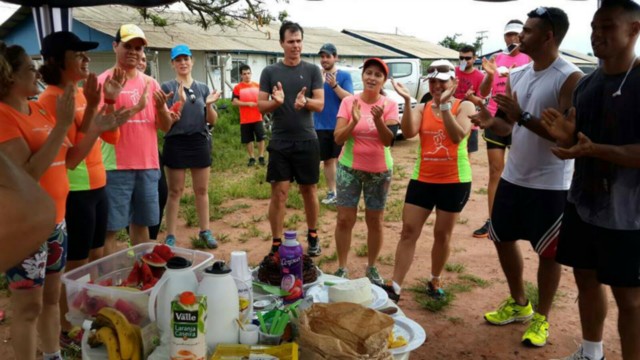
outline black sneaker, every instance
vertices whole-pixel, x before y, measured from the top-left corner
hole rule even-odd
[[[254,158],[250,158],[248,162],[247,166],[251,167],[255,165],[256,163],[256,159]]]
[[[265,158],[261,156],[261,157],[258,158],[258,161],[259,165],[264,166],[266,165]]]
[[[473,237],[478,238],[487,238],[488,236],[490,224],[491,223],[490,219],[487,219],[487,220],[483,226],[473,232]]]
[[[281,240],[279,239],[277,240],[273,240],[272,243],[271,252],[269,253],[273,254],[278,253],[279,249],[279,248],[281,245]]]
[[[319,239],[317,235],[313,236],[309,233],[307,237],[308,245],[308,249],[307,254],[311,257],[315,257],[320,255],[321,253],[321,248],[319,243]]]
[[[396,293],[392,285],[380,284],[374,284],[380,287],[387,293],[390,300],[397,304],[398,303],[400,299],[400,295]]]

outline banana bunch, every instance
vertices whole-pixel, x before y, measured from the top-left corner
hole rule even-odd
[[[107,307],[103,307],[97,314],[95,319],[92,324],[91,331],[88,342],[91,347],[96,347],[102,345],[106,347],[109,360],[142,360],[142,341],[141,330],[139,326],[130,323],[127,319],[120,311]]]

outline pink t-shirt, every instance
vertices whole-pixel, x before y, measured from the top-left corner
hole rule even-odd
[[[116,145],[112,145],[105,142],[102,143],[103,162],[106,170],[134,170],[159,169],[157,136],[156,111],[153,98],[153,93],[161,88],[156,80],[138,71],[137,77],[128,80],[116,101],[115,108],[118,109],[122,107],[130,108],[137,104],[144,90],[145,84],[149,80],[148,99],[145,109],[135,114],[124,124],[120,128],[120,138]],[[107,76],[111,75],[112,70],[107,70],[98,77],[98,83],[103,84]]]
[[[504,94],[506,90],[506,86],[508,77],[506,74],[499,75],[497,72],[494,76],[493,81],[490,100],[487,108],[494,116],[497,110],[497,105],[492,98],[498,94]],[[509,69],[514,65],[518,67],[528,64],[531,60],[526,54],[520,53],[515,56],[499,53],[496,57],[496,66],[499,67],[503,66]]]
[[[455,68],[456,77],[458,80],[458,86],[454,95],[455,98],[459,99],[464,100],[466,92],[473,86],[474,93],[479,95],[479,89],[483,79],[484,75],[478,69],[474,69],[471,73],[466,73],[461,71],[459,67]]]
[[[343,165],[357,170],[374,173],[380,173],[392,169],[393,163],[389,147],[383,145],[379,138],[377,129],[374,122],[371,113],[371,108],[375,105],[384,106],[383,120],[387,122],[391,120],[399,121],[399,115],[398,106],[396,102],[389,98],[382,96],[373,104],[368,104],[361,100],[360,95],[354,95],[346,97],[342,101],[337,116],[339,118],[345,118],[349,122],[353,120],[351,114],[354,100],[358,98],[358,103],[360,104],[361,118],[353,130],[350,136],[345,143],[339,158],[339,163]]]

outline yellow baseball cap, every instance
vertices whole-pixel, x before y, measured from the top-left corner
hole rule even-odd
[[[147,41],[144,32],[137,26],[133,24],[123,24],[118,30],[115,37],[115,42],[128,42],[136,38],[141,38],[144,42],[145,46],[147,45]]]

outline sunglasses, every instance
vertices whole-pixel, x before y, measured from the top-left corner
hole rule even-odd
[[[195,103],[196,99],[196,97],[192,89],[190,88],[185,88],[186,91],[189,96],[189,99],[192,104]]]
[[[464,60],[468,61],[474,58],[471,56],[461,56],[460,55],[459,60]]]
[[[427,72],[429,74],[434,72],[443,73],[447,73],[453,70],[447,65],[442,65],[438,66],[432,66],[428,67]]]
[[[550,24],[552,28],[552,31],[555,35],[555,28],[553,16],[548,10],[546,7],[538,7],[535,11],[536,14],[542,18],[545,18]]]

